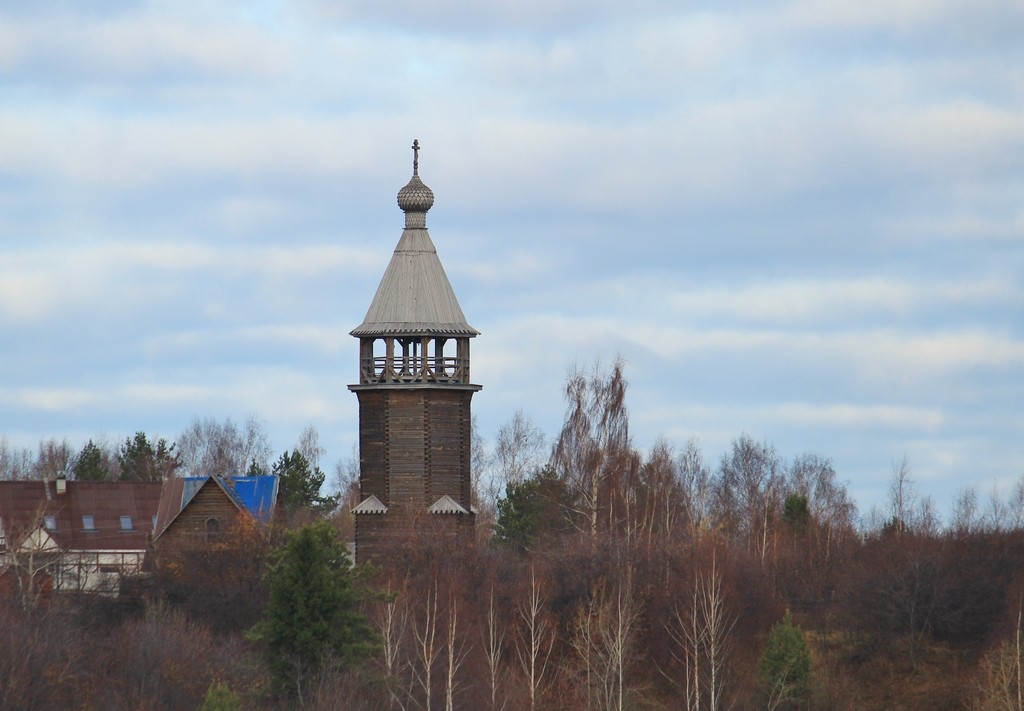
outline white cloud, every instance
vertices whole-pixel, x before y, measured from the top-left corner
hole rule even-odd
[[[766,419],[776,417],[786,422],[802,426],[824,426],[842,428],[880,427],[923,430],[932,430],[944,424],[946,418],[941,411],[933,408],[925,408],[886,404],[874,405],[864,405],[845,403],[824,404],[796,403],[782,403],[775,407],[764,408],[763,413]]]
[[[945,414],[939,409],[927,407],[915,407],[892,403],[843,403],[781,402],[769,404],[683,404],[673,407],[663,406],[645,411],[638,416],[649,421],[700,423],[713,428],[724,423],[744,423],[761,431],[788,426],[845,430],[868,428],[888,428],[919,432],[933,431],[948,422]],[[723,429],[729,437],[739,435],[733,424],[731,430]]]
[[[346,331],[326,326],[291,324],[287,325],[268,325],[253,327],[228,328],[220,327],[208,330],[162,331],[143,338],[141,348],[151,358],[171,358],[178,354],[182,355],[206,352],[244,351],[258,353],[270,348],[285,348],[291,351],[298,350],[308,354],[312,351],[329,356],[336,355],[345,351],[354,341]]]
[[[711,319],[738,320],[754,323],[781,323],[795,325],[814,323],[842,323],[866,317],[898,322],[920,313],[957,305],[1008,306],[1024,303],[1024,291],[1011,280],[997,276],[981,276],[970,280],[933,282],[900,280],[883,277],[868,277],[841,279],[821,279],[809,277],[743,285],[698,287],[668,292],[667,302],[674,314],[685,321]],[[631,293],[643,293],[634,284]]]
[[[7,407],[23,408],[31,412],[43,412],[53,414],[79,412],[88,407],[94,406],[98,399],[97,393],[81,388],[9,388],[0,390],[0,402],[5,402]]]
[[[207,386],[197,385],[177,384],[135,383],[118,387],[115,394],[117,398],[131,404],[144,404],[150,407],[154,406],[158,407],[170,405],[190,405],[209,400],[215,389]],[[108,400],[108,406],[112,403]]]
[[[938,237],[950,240],[962,240],[970,242],[1024,243],[1024,210],[1004,216],[974,213],[965,213],[937,216],[926,215],[894,218],[889,221],[887,232],[895,239],[905,239],[909,236],[917,238],[933,238]]]
[[[388,255],[375,250],[334,245],[310,245],[251,247],[244,245],[219,246],[200,242],[149,242],[129,243],[105,241],[81,244],[42,244],[32,249],[8,250],[0,268],[0,323],[25,326],[53,320],[76,319],[81,315],[102,320],[112,313],[147,312],[159,303],[163,309],[172,303],[178,312],[185,310],[196,292],[196,285],[213,278],[213,285],[228,278],[241,279],[250,286],[238,299],[266,290],[272,284],[279,294],[293,292],[304,280],[383,270]],[[207,301],[206,309],[217,308]],[[222,312],[219,321],[230,314]]]
[[[785,23],[813,30],[828,29],[850,31],[886,29],[903,34],[913,34],[936,28],[950,29],[965,21],[1004,21],[1021,15],[1021,7],[1012,0],[987,0],[980,2],[969,0],[866,0],[852,4],[843,0],[797,0],[789,4],[785,14]]]
[[[0,61],[7,70],[47,74],[57,81],[66,81],[69,77],[137,79],[162,74],[191,74],[208,78],[219,76],[268,77],[287,73],[292,64],[292,56],[286,45],[265,33],[237,23],[212,25],[188,22],[172,15],[152,14],[126,14],[118,17],[92,18],[67,14],[7,20],[0,34]]]
[[[0,114],[0,127],[6,136],[0,144],[0,159],[9,169],[77,184],[91,192],[101,189],[134,190],[157,183],[181,180],[184,176],[202,175],[204,180],[227,175],[239,178],[312,179],[338,175],[375,174],[381,167],[364,139],[374,121],[362,119],[295,117],[184,120],[165,117],[127,117],[99,112],[53,113],[42,111],[9,111]]]
[[[0,280],[0,322],[17,323],[32,323],[44,318],[52,312],[59,300],[57,279],[53,275],[44,273],[13,272],[5,269]]]
[[[915,328],[845,328],[833,331],[797,330],[742,327],[683,326],[632,319],[560,316],[533,312],[488,330],[489,337],[518,345],[511,351],[488,352],[489,368],[500,373],[523,367],[522,353],[559,353],[563,363],[581,357],[587,362],[595,353],[610,356],[616,353],[654,354],[664,369],[670,362],[681,366],[696,357],[724,359],[735,366],[761,370],[780,367],[797,378],[800,369],[812,368],[833,374],[837,382],[857,382],[873,388],[934,386],[938,380],[979,370],[1024,367],[1024,341],[1005,332],[976,328],[928,331]]]
[[[850,280],[818,280],[812,279],[788,280],[744,286],[698,288],[672,293],[667,300],[671,308],[679,317],[687,320],[710,318],[739,319],[762,323],[768,322],[797,324],[812,321],[842,321],[859,312],[904,313],[920,303],[921,295],[915,285],[896,282],[879,277]]]
[[[534,252],[527,252],[514,247],[504,254],[500,262],[491,261],[463,262],[456,259],[451,260],[445,259],[447,271],[452,274],[462,274],[477,281],[492,286],[496,284],[514,285],[518,284],[528,288],[536,279],[541,279],[552,271],[552,264],[541,255]]]

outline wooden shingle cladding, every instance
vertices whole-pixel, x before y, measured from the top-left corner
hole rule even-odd
[[[394,335],[476,336],[480,333],[467,322],[427,230],[423,228],[404,230],[362,324],[349,332],[355,337]]]

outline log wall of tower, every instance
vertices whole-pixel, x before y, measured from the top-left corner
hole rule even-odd
[[[356,516],[356,541],[360,560],[374,558],[385,547],[404,543],[421,534],[472,532],[473,515],[428,514],[426,509],[446,494],[467,510],[471,511],[471,400],[474,390],[445,388],[371,388],[357,390],[360,412],[360,477],[361,499],[374,495],[389,509],[387,513]]]

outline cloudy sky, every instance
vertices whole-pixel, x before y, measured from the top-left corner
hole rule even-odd
[[[625,359],[634,444],[646,450],[661,436],[678,446],[695,436],[712,462],[742,433],[773,444],[786,459],[808,451],[830,457],[863,511],[885,503],[893,464],[906,456],[919,492],[933,496],[943,512],[962,487],[1008,485],[1024,473],[1024,4],[1017,0],[811,0],[699,3],[659,0],[252,1],[0,0],[0,434],[12,446],[34,446],[43,437],[116,439],[139,430],[173,439],[197,416],[263,420],[277,453],[291,446],[308,424],[318,429],[330,463],[350,456],[356,437],[357,342],[347,332],[360,323],[403,226],[394,196],[411,174],[411,139],[421,140],[421,175],[437,196],[427,224],[469,321],[484,333],[474,343],[475,413],[487,439],[521,407],[549,435],[558,431],[564,409],[561,388],[570,366]]]

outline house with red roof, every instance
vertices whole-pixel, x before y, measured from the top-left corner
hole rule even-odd
[[[161,482],[107,481],[55,480],[0,481],[0,589],[36,600],[52,592],[91,592],[116,593],[124,576],[140,573],[156,518],[161,488]]]

